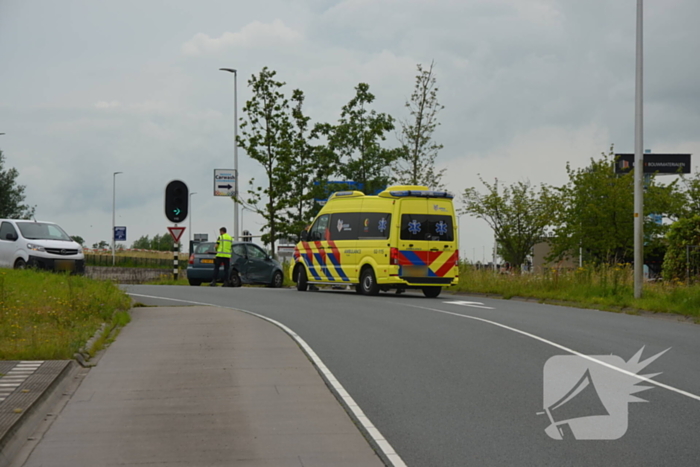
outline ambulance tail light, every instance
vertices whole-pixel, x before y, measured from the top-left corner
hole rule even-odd
[[[399,265],[399,252],[398,248],[392,248],[394,247],[390,248],[390,265]]]
[[[192,265],[194,264],[194,254],[192,254],[189,256],[189,260],[188,263]]]

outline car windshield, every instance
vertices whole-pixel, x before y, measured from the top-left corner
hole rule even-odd
[[[211,242],[206,242],[208,243],[203,243],[197,244],[194,250],[195,255],[196,254],[215,254],[216,252],[215,247],[215,243]]]
[[[18,222],[17,225],[23,237],[32,240],[49,240],[72,241],[71,237],[57,225],[53,224],[38,222]]]

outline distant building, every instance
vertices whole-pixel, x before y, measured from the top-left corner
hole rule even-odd
[[[570,257],[566,257],[561,260],[553,262],[547,262],[545,258],[551,253],[551,246],[548,240],[544,239],[545,240],[534,245],[532,257],[532,272],[536,273],[540,273],[547,269],[576,269],[579,264],[579,260],[578,255]]]

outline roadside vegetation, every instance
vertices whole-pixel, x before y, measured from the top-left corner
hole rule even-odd
[[[621,311],[632,313],[643,311],[675,314],[693,317],[700,324],[700,285],[696,284],[689,285],[678,280],[645,283],[643,298],[634,299],[633,286],[633,269],[628,265],[585,267],[569,270],[550,269],[538,274],[527,273],[517,274],[501,274],[490,269],[478,268],[464,263],[460,268],[460,280],[458,286],[448,290],[468,293],[493,294],[506,299],[517,297],[536,299],[542,302],[566,302],[571,305],[613,311]]]
[[[105,322],[109,331],[130,321],[128,312],[132,300],[111,281],[97,281],[84,277],[29,270],[0,270],[0,360],[59,359],[71,359]],[[96,344],[104,346],[104,339]]]

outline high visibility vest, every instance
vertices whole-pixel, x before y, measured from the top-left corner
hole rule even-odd
[[[217,241],[216,256],[221,257],[231,258],[232,248],[232,244],[233,240],[231,236],[225,233],[218,237]]]

